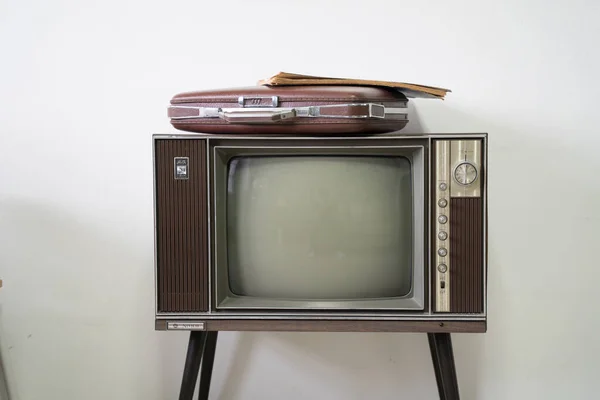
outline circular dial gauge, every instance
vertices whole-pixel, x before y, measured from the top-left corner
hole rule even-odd
[[[469,185],[473,183],[477,179],[478,171],[474,165],[468,162],[463,162],[457,166],[454,172],[454,177],[457,182],[462,185]]]

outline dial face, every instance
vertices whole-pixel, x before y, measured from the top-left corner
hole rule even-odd
[[[457,182],[462,185],[469,185],[475,181],[477,177],[478,173],[476,167],[472,164],[468,162],[463,162],[457,166],[454,172],[454,177]]]

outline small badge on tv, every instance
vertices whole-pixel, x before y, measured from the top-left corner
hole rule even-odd
[[[175,179],[188,179],[189,177],[189,158],[187,157],[175,157],[174,162],[174,173]]]
[[[204,322],[168,322],[167,325],[167,329],[170,330],[198,330],[202,331],[207,329]]]

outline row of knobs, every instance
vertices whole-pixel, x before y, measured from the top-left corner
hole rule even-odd
[[[447,207],[448,203],[447,199],[441,198],[443,199],[439,199],[437,203],[439,208],[443,208]],[[448,233],[445,231],[440,231],[438,234],[438,240],[445,241],[448,237]],[[448,217],[445,215],[438,215],[438,221],[441,225],[448,223]],[[444,247],[440,247],[437,252],[440,257],[446,257],[448,253],[447,249]],[[447,272],[447,265],[441,262],[437,267],[438,271],[441,273]],[[441,191],[446,191],[447,187],[446,183],[440,183],[439,187]]]

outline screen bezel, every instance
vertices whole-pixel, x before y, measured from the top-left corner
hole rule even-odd
[[[211,263],[211,269],[213,293],[212,309],[216,312],[273,310],[284,311],[342,311],[346,312],[383,310],[392,311],[424,311],[426,304],[426,214],[427,152],[424,144],[411,144],[401,141],[396,144],[351,145],[329,144],[278,144],[259,143],[246,145],[225,143],[212,146],[211,169],[212,175],[212,185],[213,249]],[[412,243],[413,253],[411,291],[403,297],[338,300],[300,300],[272,299],[237,296],[231,292],[228,282],[226,224],[226,202],[228,167],[230,161],[235,157],[252,156],[286,156],[293,156],[297,155],[400,156],[407,158],[411,166],[411,174],[413,229]]]

